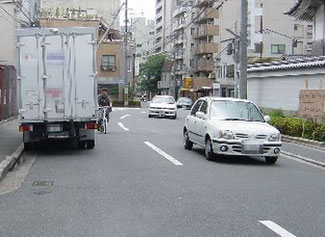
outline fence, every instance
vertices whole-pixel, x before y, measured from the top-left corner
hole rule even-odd
[[[17,83],[16,70],[13,66],[0,65],[0,121],[16,115],[17,115]]]

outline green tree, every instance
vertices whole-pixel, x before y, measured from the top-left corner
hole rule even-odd
[[[161,78],[162,69],[167,57],[163,54],[158,54],[149,57],[146,62],[140,65],[140,73],[141,83],[140,85],[142,90],[154,93],[158,92],[157,84],[158,82]]]

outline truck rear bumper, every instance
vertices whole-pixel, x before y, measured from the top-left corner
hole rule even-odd
[[[96,121],[78,122],[71,121],[69,122],[54,122],[32,123],[25,123],[21,124],[20,129],[23,133],[23,139],[24,143],[38,142],[46,140],[55,140],[70,139],[74,139],[82,141],[95,140],[95,129],[97,128]]]

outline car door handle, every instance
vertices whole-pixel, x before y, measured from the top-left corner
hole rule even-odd
[[[196,124],[197,122],[198,121],[193,122]]]

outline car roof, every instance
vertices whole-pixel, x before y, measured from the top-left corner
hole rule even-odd
[[[202,99],[210,101],[229,101],[244,102],[248,102],[253,103],[253,102],[243,99],[234,98],[228,97],[220,97],[212,96],[208,96],[206,97],[202,97],[198,99]]]
[[[167,95],[157,95],[153,97],[162,98],[173,98],[173,96]]]

